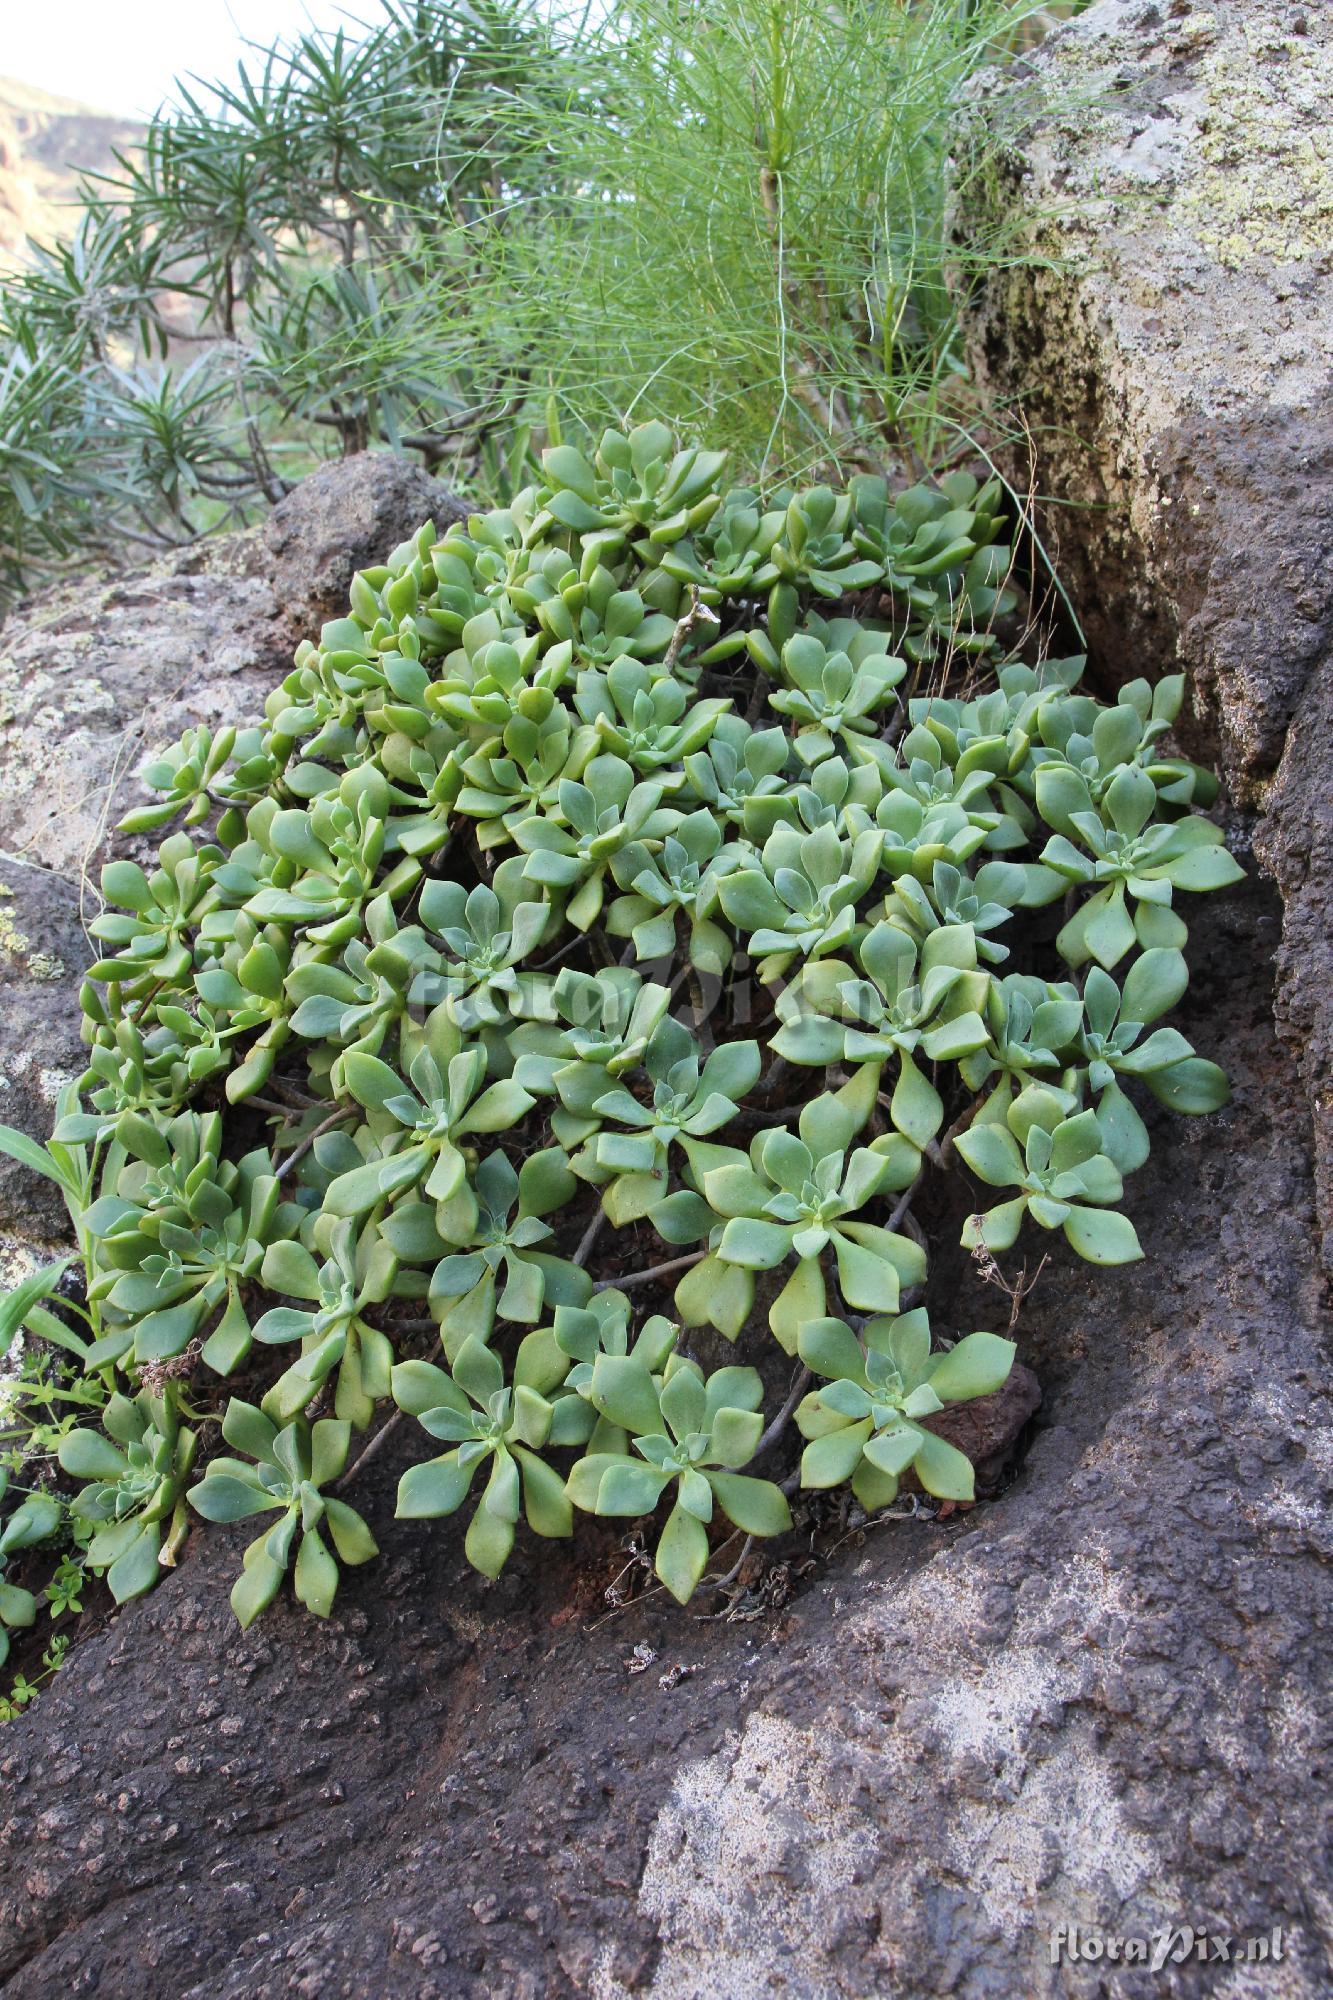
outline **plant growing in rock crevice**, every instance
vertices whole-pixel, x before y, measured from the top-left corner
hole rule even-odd
[[[403,1412],[444,1449],[403,1476],[399,1513],[430,1520],[468,1509],[467,1556],[493,1577],[523,1528],[563,1539],[581,1514],[661,1518],[654,1563],[667,1590],[688,1600],[725,1533],[782,1534],[792,1492],[846,1484],[873,1511],[909,1477],[942,1502],[973,1499],[972,1469],[932,1420],[1004,1383],[1013,1344],[982,1331],[934,1348],[922,1299],[929,1263],[913,1204],[924,1174],[963,1163],[999,1200],[976,1196],[963,1241],[1001,1255],[1031,1226],[1099,1265],[1142,1254],[1122,1201],[1149,1145],[1136,1094],[1194,1113],[1225,1101],[1223,1075],[1162,1020],[1186,989],[1182,900],[1240,873],[1195,803],[1212,796],[1207,774],[1161,753],[1181,689],[1131,687],[1109,708],[1077,692],[1080,662],[1022,662],[976,620],[1009,608],[994,491],[961,481],[890,498],[877,481],[772,497],[724,492],[719,462],[646,424],[585,456],[560,446],[512,507],[436,536],[430,525],[353,583],[350,616],[324,627],[253,729],[191,741],[147,770],[164,803],[132,816],[139,828],[181,817],[154,870],[111,861],[84,1013],[84,1102],[65,1101],[49,1152],[12,1135],[2,1143],[59,1181],[77,1221],[87,1328],[57,1318],[58,1265],[6,1302],[3,1328],[56,1331],[111,1400],[59,1450],[115,1596],[137,1595],[181,1547],[187,1520],[276,1515],[249,1549],[233,1601],[247,1624],[292,1576],[301,1602],[326,1615],[344,1566],[377,1553],[363,1521],[337,1493],[353,1442]],[[805,1450],[763,1414],[765,1351],[820,1378],[794,1412]],[[675,1309],[634,1327],[629,1289],[670,1275]],[[689,1348],[704,1323],[738,1345],[738,1361],[706,1374]],[[232,1456],[210,1457],[206,1423],[217,1418]]]

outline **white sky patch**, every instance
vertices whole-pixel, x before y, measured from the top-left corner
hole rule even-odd
[[[93,109],[143,119],[172,97],[176,77],[233,78],[250,42],[266,47],[313,29],[347,28],[351,39],[361,39],[356,23],[374,24],[384,17],[378,0],[120,0],[112,7],[103,0],[65,0],[56,8],[33,7],[28,0],[0,0],[0,72],[51,94],[77,101]]]

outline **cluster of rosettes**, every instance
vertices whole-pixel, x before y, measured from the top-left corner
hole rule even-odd
[[[52,1144],[93,1196],[79,1224],[88,1277],[83,1366],[128,1377],[100,1436],[66,1442],[117,1596],[145,1589],[188,1519],[278,1515],[250,1549],[233,1600],[245,1623],[271,1601],[289,1567],[302,1602],[326,1613],[343,1563],[375,1553],[366,1525],[334,1492],[353,1438],[390,1399],[447,1448],[402,1479],[401,1515],[452,1514],[480,1483],[465,1546],[478,1570],[497,1574],[522,1514],[538,1535],[566,1536],[577,1510],[639,1518],[667,1505],[656,1568],[682,1602],[704,1574],[716,1515],[755,1536],[790,1524],[783,1486],[745,1469],[774,1448],[753,1366],[704,1371],[681,1350],[682,1327],[753,1339],[758,1279],[768,1329],[817,1383],[798,1406],[802,1482],[883,1506],[908,1472],[940,1498],[970,1500],[973,1469],[927,1422],[944,1405],[1000,1386],[1013,1344],[980,1332],[933,1352],[912,1189],[951,1149],[1004,1198],[969,1221],[965,1241],[1003,1252],[1028,1218],[1098,1264],[1141,1254],[1119,1199],[1149,1144],[1128,1080],[1184,1112],[1223,1102],[1223,1076],[1161,1020],[1187,985],[1177,892],[1217,888],[1240,874],[1209,819],[1212,780],[1161,749],[1182,685],[1132,683],[1110,707],[1077,692],[1081,661],[1012,659],[998,641],[1013,601],[996,488],[959,476],[894,496],[872,478],[778,498],[721,489],[721,460],[649,426],[545,453],[545,484],[437,539],[430,526],[352,584],[350,613],[302,648],[259,727],[194,732],[147,773],[160,798],[124,823],[139,834],[179,819],[152,867],[109,863],[84,1011],[90,1066]],[[634,1331],[627,1294],[588,1275],[597,1203],[606,1222],[682,1266],[675,1311]],[[239,1378],[221,1423],[229,1447],[191,1488],[196,1424],[226,1377]],[[1058,978],[1005,970],[1016,937]],[[420,1358],[422,1324],[438,1329],[439,1360]]]

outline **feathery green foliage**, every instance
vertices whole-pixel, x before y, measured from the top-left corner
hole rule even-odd
[[[570,51],[573,86],[545,124],[557,179],[549,198],[530,202],[468,247],[476,260],[466,287],[448,264],[434,276],[437,335],[477,381],[513,398],[519,420],[541,424],[540,391],[554,391],[564,420],[596,432],[628,410],[726,450],[747,480],[773,480],[947,463],[976,412],[966,394],[954,299],[976,271],[1015,253],[1003,237],[963,247],[948,240],[945,213],[949,120],[963,85],[985,61],[1003,58],[1031,23],[1053,17],[1030,0],[866,0],[851,9],[828,0],[621,0],[582,24]],[[385,355],[412,353],[417,323],[409,311],[400,339],[390,311]]]
[[[782,478],[935,469],[957,457],[973,420],[949,289],[1011,253],[1002,237],[962,249],[945,241],[945,167],[949,114],[967,77],[1052,13],[1032,0],[746,0],[626,0],[580,12],[540,9],[529,0],[388,0],[362,36],[309,34],[244,62],[234,81],[183,87],[112,178],[91,183],[72,243],[43,247],[0,295],[0,605],[55,566],[186,544],[210,528],[250,518],[330,449],[411,452],[492,503],[507,500],[564,432],[586,444],[628,410],[729,450],[738,475],[769,490]],[[720,579],[765,565],[767,533],[744,507],[711,553]],[[916,525],[862,505],[855,562],[885,562],[912,543]],[[829,526],[812,521],[790,559],[794,584],[815,573]],[[652,640],[648,634],[603,633],[607,660]],[[931,587],[912,563],[893,577],[903,595]],[[549,579],[534,587],[558,619]]]

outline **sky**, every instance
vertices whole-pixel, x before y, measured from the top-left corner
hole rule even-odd
[[[249,41],[271,42],[315,27],[330,28],[379,17],[378,0],[55,0],[55,4],[34,4],[32,0],[0,0],[0,72],[55,95],[78,100],[91,108],[137,118],[147,117],[171,94],[174,77],[192,73],[207,80],[233,75]]]

